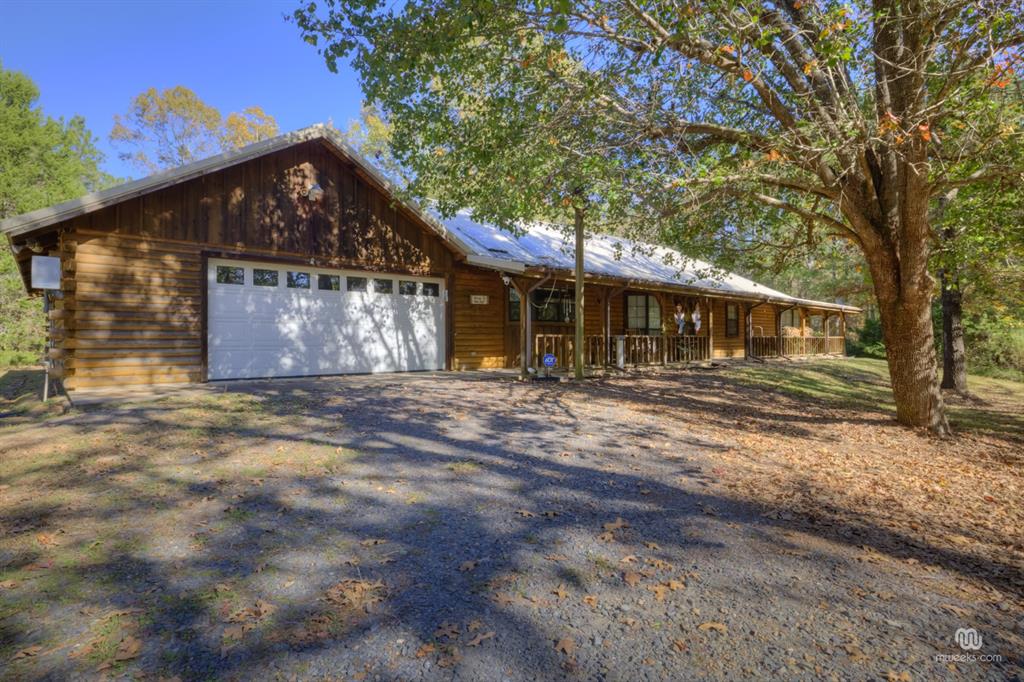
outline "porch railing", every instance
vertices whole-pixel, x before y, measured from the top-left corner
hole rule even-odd
[[[841,336],[819,337],[798,337],[788,336],[781,338],[781,348],[783,356],[800,356],[834,354],[842,355],[845,351],[845,339]],[[751,338],[751,352],[756,357],[776,357],[779,353],[779,337],[756,336]]]
[[[675,335],[622,335],[607,337],[600,335],[586,335],[583,352],[585,366],[591,367],[614,366],[620,362],[619,354],[621,346],[622,365],[631,366],[675,364],[705,360],[709,359],[709,341],[707,336]],[[574,335],[560,334],[535,334],[533,349],[533,363],[538,369],[543,367],[543,359],[546,354],[555,355],[557,368],[572,368],[574,363]]]

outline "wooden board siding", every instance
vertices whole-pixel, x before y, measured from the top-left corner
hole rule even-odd
[[[334,268],[346,268],[445,277],[452,271],[454,256],[447,245],[409,212],[394,205],[371,182],[318,142],[310,142],[91,213],[60,225],[60,248],[65,270],[63,308],[69,310],[60,344],[67,352],[65,386],[70,389],[108,385],[199,381],[203,379],[204,347],[205,254],[299,262]],[[314,203],[303,196],[310,182],[320,183],[325,193],[321,201]]]
[[[738,336],[726,337],[726,301],[715,298],[712,302],[713,308],[713,358],[741,358],[745,356],[745,312],[744,303],[738,302],[739,312]]]
[[[452,305],[454,330],[454,346],[453,369],[493,369],[506,367],[505,321],[507,317],[506,302],[507,292],[499,273],[465,266],[457,266],[454,272],[454,289]],[[474,295],[488,296],[488,304],[473,304],[470,298]]]
[[[751,313],[753,333],[754,336],[777,336],[777,307],[773,304],[762,304],[752,309]]]

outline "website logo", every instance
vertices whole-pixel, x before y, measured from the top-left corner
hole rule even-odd
[[[976,651],[982,648],[983,643],[981,634],[975,628],[958,628],[955,633],[954,638],[957,644],[965,651]]]

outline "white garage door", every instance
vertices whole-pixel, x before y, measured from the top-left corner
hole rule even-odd
[[[297,266],[211,259],[208,268],[208,379],[227,379],[444,369],[444,285],[440,279]]]

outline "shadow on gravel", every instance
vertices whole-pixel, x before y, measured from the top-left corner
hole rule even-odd
[[[603,524],[620,517],[629,523],[613,541],[642,539],[673,552],[714,551],[722,540],[699,533],[710,509],[720,521],[756,529],[799,529],[853,545],[872,545],[894,557],[922,559],[968,575],[980,569],[968,555],[919,547],[887,529],[852,523],[841,529],[812,527],[779,517],[786,509],[769,509],[718,496],[683,491],[671,482],[683,477],[698,483],[705,474],[686,459],[665,460],[656,477],[604,470],[603,463],[630,464],[617,450],[625,439],[666,440],[668,435],[626,424],[582,422],[565,399],[609,398],[643,402],[652,411],[683,408],[734,421],[738,430],[810,436],[830,419],[819,414],[794,415],[782,422],[729,394],[746,390],[712,376],[687,378],[719,392],[721,400],[691,394],[670,376],[655,382],[657,390],[639,396],[623,383],[597,381],[580,386],[525,390],[514,383],[487,389],[505,395],[501,405],[481,405],[470,384],[459,396],[439,404],[422,382],[268,383],[207,400],[191,411],[172,399],[117,411],[97,410],[60,419],[78,438],[66,448],[0,477],[5,490],[43,482],[54,493],[30,507],[4,508],[0,523],[5,539],[36,538],[0,555],[2,576],[23,584],[7,592],[0,616],[0,657],[5,660],[42,641],[45,650],[15,663],[35,675],[61,679],[97,669],[109,652],[93,651],[72,659],[72,647],[95,639],[93,632],[65,632],[39,604],[57,604],[96,615],[123,612],[135,620],[140,652],[114,664],[113,672],[134,665],[148,673],[192,679],[269,676],[281,657],[310,650],[362,659],[356,648],[382,626],[395,625],[418,644],[435,643],[441,663],[451,651],[436,630],[445,621],[465,627],[477,618],[501,635],[501,647],[458,648],[475,672],[546,678],[570,665],[552,644],[559,633],[543,629],[523,614],[516,583],[538,555],[557,553],[560,538],[572,530],[598,535]],[[384,582],[387,594],[381,603],[339,609],[324,596],[344,579]],[[221,471],[223,462],[268,439],[281,444],[280,467],[260,461],[251,472]],[[233,614],[251,606],[261,594],[275,609],[237,637],[226,636]],[[585,431],[592,439],[594,453],[559,457],[565,435]],[[549,567],[558,580],[584,592],[591,578],[554,562]],[[531,433],[544,457],[506,446],[509,432]],[[678,451],[727,447],[694,434],[689,442],[673,442]],[[1021,589],[989,566],[982,572],[997,588],[1020,595]],[[20,448],[45,448],[48,429],[28,429]],[[188,545],[162,545],[160,535],[179,532],[190,526]],[[163,459],[169,451],[197,474],[187,479]],[[460,413],[475,417],[472,429],[449,428]],[[195,513],[214,508],[224,522],[201,522]],[[305,472],[302,451],[326,454]],[[402,679],[400,672],[373,669],[374,679]],[[281,589],[278,578],[296,575],[296,592]],[[592,503],[564,504],[569,493],[588,495]],[[380,480],[377,488],[352,484],[369,476]],[[444,491],[457,482],[459,494],[455,499]],[[475,485],[473,466],[487,472]],[[480,561],[472,570],[458,570],[466,561]],[[105,525],[131,520],[112,533]]]

